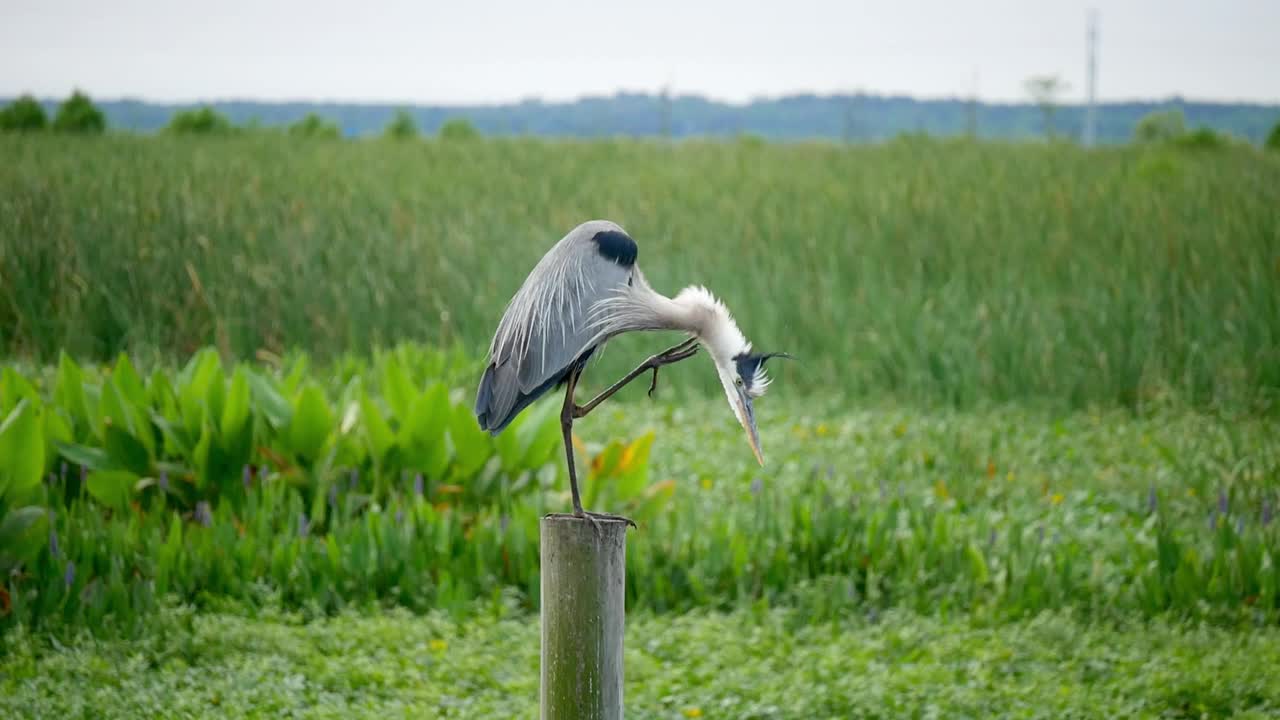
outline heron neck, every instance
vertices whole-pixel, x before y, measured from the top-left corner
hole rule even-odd
[[[726,306],[703,287],[692,286],[684,289],[674,298],[668,300],[666,312],[670,321],[670,328],[684,331],[696,336],[713,355],[721,359],[728,359],[751,348],[737,326]]]

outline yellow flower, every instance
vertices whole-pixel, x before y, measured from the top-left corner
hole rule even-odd
[[[820,423],[816,429],[816,434],[820,437],[824,437],[829,434],[829,430],[828,426],[824,423]]]
[[[700,708],[696,707],[690,707],[683,710],[683,715],[688,718],[697,718],[702,717],[702,712]]]
[[[445,651],[448,647],[447,642],[441,639],[434,639],[430,641],[429,646],[432,651],[437,653]]]
[[[949,492],[944,481],[940,479],[935,484],[934,490],[936,495],[939,499],[945,500],[949,498]]]
[[[1052,504],[1057,505],[1063,502],[1064,498],[1063,494],[1059,493],[1054,493],[1051,498]]]
[[[712,481],[710,477],[703,476],[700,482],[701,487],[705,490],[710,490],[712,487]]]
[[[901,437],[906,434],[907,428],[906,423],[900,423],[895,426],[894,431],[895,435]]]
[[[1014,474],[1012,471],[1008,471],[1006,477],[1007,481],[1013,482],[1014,478]]]

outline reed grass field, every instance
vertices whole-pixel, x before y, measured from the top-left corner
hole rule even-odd
[[[247,132],[228,137],[0,136],[0,715],[534,718],[537,705],[538,517],[569,507],[556,396],[534,404],[496,439],[478,430],[472,409],[484,349],[508,299],[545,250],[583,219],[613,218],[638,239],[641,267],[661,292],[701,283],[723,298],[757,348],[792,352],[755,408],[767,465],[758,466],[703,357],[665,370],[655,399],[638,382],[573,428],[586,506],[636,517],[627,546],[627,715],[644,718],[981,717],[1275,718],[1280,708],[1275,666],[1280,589],[1280,157],[1247,147],[1161,144],[1088,150],[1064,143],[1007,144],[908,137],[873,146],[755,141],[315,140]],[[584,396],[669,344],[665,337],[619,338],[587,371]]]
[[[1191,405],[1275,410],[1280,383],[1280,160],[1250,148],[1121,147],[1088,151],[1068,145],[978,143],[910,138],[875,146],[738,142],[551,141],[508,139],[398,143],[304,140],[252,135],[228,138],[0,138],[0,352],[46,362],[63,350],[78,358],[109,359],[122,350],[179,361],[207,343],[239,358],[301,347],[321,357],[414,341],[482,353],[505,303],[543,252],[579,221],[601,217],[618,220],[640,243],[640,263],[657,289],[672,294],[688,284],[705,284],[724,299],[757,346],[792,351],[802,362],[778,368],[789,392],[820,392],[958,406],[1018,400],[1079,409],[1095,404],[1133,407],[1171,396]],[[654,343],[623,341],[601,361],[603,377],[621,373]]]

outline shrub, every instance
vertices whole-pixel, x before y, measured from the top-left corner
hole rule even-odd
[[[303,119],[288,127],[289,135],[300,137],[315,138],[336,139],[341,136],[341,131],[337,124],[328,121],[315,113],[308,113]]]
[[[216,111],[210,107],[206,106],[201,108],[185,111],[181,111],[174,114],[165,129],[166,132],[177,134],[229,134],[234,130],[234,126],[226,116]]]
[[[439,133],[442,140],[451,141],[467,141],[477,139],[481,136],[479,132],[466,118],[453,118],[446,121],[440,129]]]
[[[1177,146],[1192,149],[1211,150],[1225,148],[1230,142],[1229,138],[1207,127],[1200,127],[1193,131],[1172,140]]]
[[[0,131],[26,132],[44,130],[48,124],[47,116],[42,106],[31,95],[23,95],[8,106],[0,110]]]
[[[1181,110],[1174,109],[1149,113],[1139,120],[1134,131],[1134,141],[1141,143],[1149,143],[1164,142],[1176,139],[1186,134],[1185,118]]]
[[[1268,135],[1265,141],[1264,147],[1269,150],[1276,151],[1280,151],[1280,122],[1277,122]]]
[[[419,132],[417,125],[411,114],[407,110],[401,109],[396,112],[395,115],[384,131],[384,137],[396,140],[406,140],[416,138]]]
[[[94,105],[89,97],[79,91],[75,91],[70,98],[59,107],[54,120],[53,127],[56,131],[63,132],[89,134],[99,134],[105,131],[106,123],[104,114]]]

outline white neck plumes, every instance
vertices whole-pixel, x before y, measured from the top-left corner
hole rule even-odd
[[[592,311],[593,324],[599,328],[599,338],[603,340],[624,332],[647,330],[678,330],[697,337],[719,365],[730,361],[738,355],[750,352],[751,346],[737,326],[728,308],[704,287],[696,286],[687,287],[673,298],[668,298],[652,290],[637,267],[632,283],[610,298],[598,302]]]

